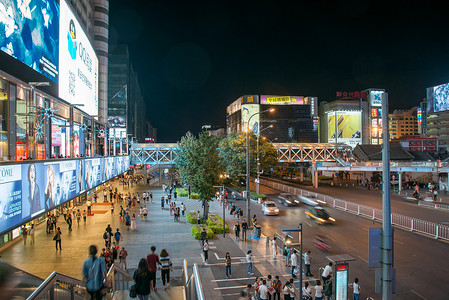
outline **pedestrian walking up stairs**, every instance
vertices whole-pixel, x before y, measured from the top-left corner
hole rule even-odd
[[[43,280],[32,275],[17,269],[14,273],[22,277],[21,284],[16,286],[14,290],[14,296],[18,299],[36,300],[39,299],[69,299],[71,300],[86,299],[87,293],[83,281],[55,272],[52,273],[47,279]],[[198,266],[194,264],[191,276],[189,273],[186,260],[184,260],[182,272],[182,285],[170,287],[166,290],[162,289],[151,293],[151,299],[184,300],[205,300],[204,293]],[[104,284],[106,293],[105,298],[121,300],[130,299],[136,299],[129,296],[129,291],[134,282],[132,276],[114,263],[108,271]]]

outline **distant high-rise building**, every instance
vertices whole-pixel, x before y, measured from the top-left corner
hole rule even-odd
[[[408,110],[395,110],[388,115],[389,119],[389,136],[391,140],[396,139],[403,138],[409,136],[414,136],[418,134],[418,124],[417,113],[418,107],[414,107]]]
[[[262,135],[269,141],[275,140],[279,143],[297,142],[306,143],[314,143],[318,142],[318,120],[317,97],[289,96],[253,95],[245,95],[232,102],[227,108],[227,133],[244,131],[247,127],[256,134],[263,131]],[[276,109],[272,112],[267,111],[272,108]],[[274,127],[269,128],[270,124]]]
[[[131,62],[127,45],[116,45],[110,49],[109,56],[108,107],[108,122],[110,127],[114,129],[116,137],[126,138],[126,135],[129,134],[137,138],[138,142],[143,142],[148,135],[148,130],[146,114],[146,105],[141,91],[137,73],[134,70]]]

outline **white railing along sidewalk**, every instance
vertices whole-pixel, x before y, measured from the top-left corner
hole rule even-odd
[[[382,221],[382,210],[336,198],[330,196],[324,195],[294,187],[289,185],[260,178],[260,183],[281,191],[296,195],[312,196],[316,197],[318,201],[334,208],[338,209],[370,219],[374,221]],[[418,232],[436,239],[443,239],[449,241],[449,226],[398,214],[393,212],[391,215],[392,225],[396,226],[400,228],[414,232]]]

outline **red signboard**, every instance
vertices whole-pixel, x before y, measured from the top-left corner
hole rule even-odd
[[[356,91],[354,92],[338,91],[337,90],[336,95],[337,99],[347,99],[358,100],[362,99],[366,100],[367,97],[367,93],[366,92],[362,92]]]

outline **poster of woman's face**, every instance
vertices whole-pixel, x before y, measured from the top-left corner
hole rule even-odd
[[[85,167],[85,182],[86,190],[90,190],[91,188],[91,171],[90,164],[88,160],[86,160]]]
[[[79,193],[83,191],[83,179],[84,181],[83,174],[83,160],[80,159],[78,162],[77,167],[77,184],[78,184],[77,188],[77,192]]]
[[[27,218],[31,215],[39,212],[44,209],[43,197],[44,177],[37,174],[43,174],[43,164],[33,164],[26,164],[22,165],[22,174],[27,176],[22,176],[22,218]]]
[[[45,196],[45,208],[50,209],[60,204],[61,194],[61,190],[59,178],[59,165],[55,164],[47,165],[46,173]]]

